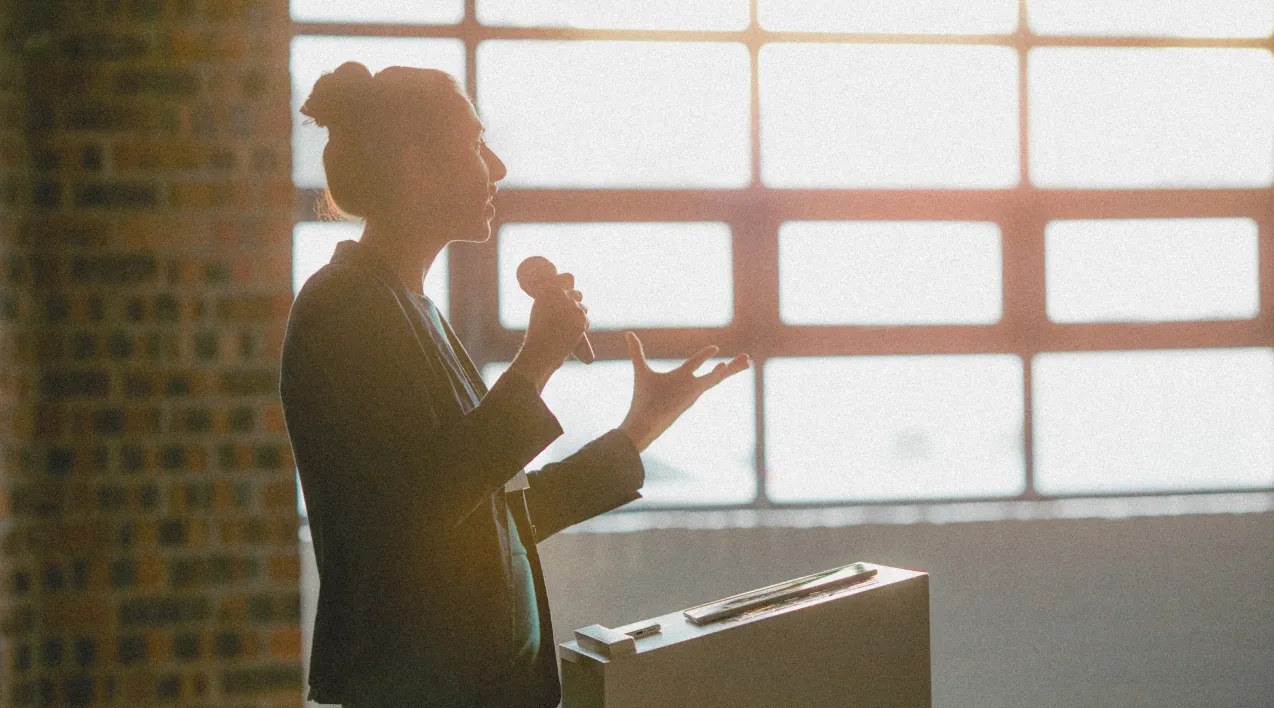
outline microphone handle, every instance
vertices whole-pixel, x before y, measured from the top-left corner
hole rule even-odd
[[[595,354],[590,341],[586,333],[583,333],[579,341],[574,348],[572,354],[579,361],[584,364],[592,364],[595,360]]]
[[[534,299],[545,285],[545,281],[557,275],[556,267],[548,260],[540,256],[534,256],[524,260],[518,269],[517,276],[518,283],[523,290]],[[595,362],[595,353],[585,331],[573,349],[572,354],[580,363],[589,364]]]

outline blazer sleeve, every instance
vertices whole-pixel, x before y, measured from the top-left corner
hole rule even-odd
[[[535,528],[536,541],[542,541],[563,529],[640,498],[639,489],[644,482],[644,467],[634,444],[624,431],[615,429],[594,440],[569,457],[528,474],[529,488],[525,491],[529,515]]]
[[[318,284],[295,303],[284,358],[285,379],[281,386],[290,429],[300,415],[314,418],[300,423],[313,432],[314,455],[324,458],[324,467],[341,471],[333,476],[373,478],[329,480],[345,497],[342,502],[410,514],[426,524],[454,528],[561,434],[561,428],[530,382],[516,375],[501,377],[475,409],[456,418],[438,416],[439,402],[429,400],[431,386],[421,384],[411,370],[427,364],[403,307],[390,289],[375,286],[339,287],[339,281]],[[287,381],[289,368],[296,373]]]

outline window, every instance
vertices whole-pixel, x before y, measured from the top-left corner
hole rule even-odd
[[[1040,35],[1077,35],[1167,37],[1267,38],[1274,29],[1274,10],[1268,0],[1127,0],[1116,3],[1099,0],[1030,0],[1030,25]]]
[[[858,325],[995,324],[1002,317],[1002,274],[999,226],[989,222],[859,221],[855,222],[810,221],[785,223],[779,227],[779,306],[782,319],[787,324]]]
[[[733,317],[730,235],[728,224],[684,222],[507,224],[498,231],[498,250],[500,320],[505,329],[525,330],[533,300],[522,295],[516,277],[517,266],[526,258],[538,254],[551,260],[562,271],[574,274],[576,287],[586,294],[591,331],[639,328],[691,327],[725,327]]]
[[[321,72],[355,58],[376,69],[395,63],[442,68],[463,80],[487,126],[489,142],[508,164],[490,244],[451,244],[426,283],[487,377],[497,377],[518,349],[530,305],[512,275],[523,257],[543,254],[574,274],[590,305],[597,364],[567,364],[544,392],[567,432],[536,463],[561,458],[623,418],[631,382],[622,332],[636,329],[657,367],[669,367],[709,342],[754,356],[754,369],[713,390],[646,453],[647,495],[635,508],[738,508],[1164,494],[1274,488],[1274,348],[1271,339],[1274,192],[1274,0],[862,0],[727,0],[704,2],[594,0],[401,3],[292,0],[294,109]],[[294,169],[301,211],[295,237],[297,287],[357,225],[312,223],[322,184],[322,132],[296,118]]]
[[[766,398],[767,478],[770,497],[777,502],[863,501],[1014,496],[1026,489],[1022,439],[1022,363],[1016,355],[935,355],[840,357],[778,357],[769,360],[764,370]]]
[[[1045,241],[1047,314],[1053,322],[1149,322],[1252,319],[1260,313],[1258,225],[1251,219],[1222,218],[1218,219],[1194,218],[1190,219],[1125,219],[1052,221],[1045,228]]]
[[[486,40],[477,46],[477,103],[492,144],[508,165],[507,187],[579,188],[602,187],[743,187],[749,182],[748,57],[744,44],[730,43]]]
[[[764,184],[777,187],[976,188],[1008,188],[1018,183],[1018,67],[1014,51],[1002,46],[770,43],[760,48],[760,105],[761,173]]]
[[[1274,64],[1269,49],[1098,47],[1043,47],[1030,50],[1028,58],[1031,177],[1038,186],[1082,188],[1269,187],[1274,174]]]
[[[1268,347],[1153,351],[1046,353],[1036,355],[1033,365],[1037,489],[1046,494],[1100,493],[1104,492],[1267,488],[1274,484],[1274,447],[1269,430],[1274,429],[1274,355]]]
[[[696,506],[750,503],[755,497],[756,485],[754,466],[755,435],[753,431],[754,371],[742,372],[709,391],[681,418],[642,454],[646,475],[642,498],[633,508],[647,508],[672,505]],[[627,361],[598,361],[589,366],[570,361],[551,378],[543,394],[546,404],[555,412],[565,432],[531,464],[532,469],[566,456],[619,423],[624,417],[632,384],[632,367]],[[503,362],[486,365],[483,377],[492,384],[508,366]],[[650,364],[655,370],[668,371],[679,362],[670,360],[651,360]],[[723,358],[706,362],[700,372],[707,371]]]

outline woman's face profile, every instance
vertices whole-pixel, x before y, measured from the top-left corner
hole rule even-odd
[[[446,101],[449,113],[431,155],[426,153],[410,157],[409,172],[420,176],[422,183],[412,199],[424,201],[432,230],[450,240],[483,242],[490,238],[490,223],[496,214],[492,200],[498,189],[495,184],[508,174],[504,164],[483,140],[483,127],[470,100],[456,87],[454,99]]]

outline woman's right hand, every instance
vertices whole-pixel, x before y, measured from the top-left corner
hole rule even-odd
[[[647,365],[643,345],[635,333],[627,332],[626,338],[634,369],[634,387],[629,412],[618,428],[628,434],[639,452],[644,450],[658,437],[705,392],[726,378],[750,367],[750,356],[741,353],[728,361],[719,363],[709,372],[701,376],[694,374],[700,366],[720,350],[716,345],[705,347],[672,371],[662,373],[654,371]]]
[[[582,302],[582,294],[574,288],[574,276],[569,273],[561,273],[547,281],[534,300],[526,333],[520,350],[509,368],[531,380],[541,392],[548,379],[565,361],[588,328],[587,308]]]

